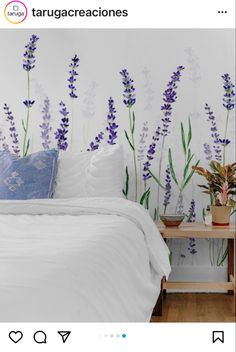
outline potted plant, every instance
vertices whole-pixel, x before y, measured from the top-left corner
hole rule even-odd
[[[209,165],[211,170],[210,171],[202,167],[194,166],[192,167],[195,172],[205,178],[207,182],[207,185],[197,185],[204,189],[204,193],[210,194],[212,201],[212,205],[211,209],[212,215],[212,225],[229,225],[230,220],[230,216],[231,210],[235,207],[236,203],[234,197],[236,194],[236,163],[226,165],[222,165],[216,161],[211,161]]]

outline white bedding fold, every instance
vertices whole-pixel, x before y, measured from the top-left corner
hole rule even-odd
[[[154,223],[145,209],[138,204],[119,198],[82,198],[78,199],[66,199],[19,201],[0,201],[0,321],[148,321],[159,292],[160,281],[163,275],[168,276],[170,272],[169,251]]]

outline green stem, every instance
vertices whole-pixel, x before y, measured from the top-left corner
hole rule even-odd
[[[27,138],[29,125],[30,109],[29,105],[27,108],[27,114],[25,128],[23,148],[23,156],[26,156],[27,154],[27,150],[28,140]],[[27,82],[28,98],[28,103],[30,100],[30,75],[28,70],[27,73]]]
[[[129,122],[131,135],[131,139],[133,147],[133,159],[135,175],[135,200],[137,203],[137,196],[138,178],[137,165],[136,156],[136,152],[134,136],[134,126],[132,125],[131,108],[129,108]]]
[[[70,131],[70,142],[69,149],[72,150],[73,148],[73,136],[74,138],[73,134],[74,128],[73,129],[74,121],[74,99],[72,98],[71,110],[71,114],[70,129],[71,133]]]
[[[228,110],[226,120],[225,132],[224,136],[225,142],[226,140],[227,134],[228,124],[229,118],[229,114],[230,110]],[[226,144],[224,144],[223,149],[223,165],[225,165],[226,153]]]
[[[160,180],[161,178],[162,165],[163,159],[163,155],[165,140],[165,136],[163,136],[161,148],[160,160],[159,165],[158,179]],[[160,211],[160,185],[158,185],[157,192],[157,217],[156,215],[157,220],[159,219]]]

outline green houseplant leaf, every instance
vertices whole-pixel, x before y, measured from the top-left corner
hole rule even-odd
[[[171,174],[174,181],[178,187],[179,187],[177,179],[175,173],[173,165],[172,156],[171,148],[169,148],[168,154],[168,158],[170,169]]]

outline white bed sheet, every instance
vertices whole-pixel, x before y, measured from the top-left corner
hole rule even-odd
[[[0,322],[7,322],[144,322],[149,320],[160,291],[160,282],[163,275],[168,276],[170,271],[168,249],[147,212],[138,204],[119,198],[83,198],[79,199],[20,201],[0,201]]]

